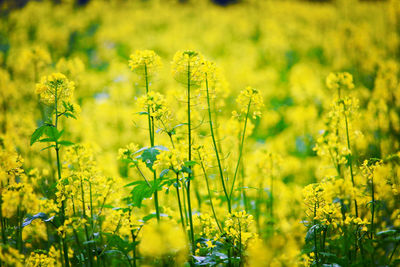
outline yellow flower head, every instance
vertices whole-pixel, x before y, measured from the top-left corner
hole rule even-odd
[[[182,152],[177,149],[174,149],[166,151],[161,151],[161,153],[157,155],[157,159],[154,164],[154,167],[160,167],[164,169],[168,168],[169,169],[173,170],[175,172],[179,172],[182,168],[184,164],[184,157]]]
[[[40,83],[36,84],[36,94],[39,94],[42,102],[49,105],[55,104],[55,102],[58,106],[61,101],[68,101],[72,98],[75,87],[74,82],[68,80],[64,74],[60,73],[54,73],[50,75],[42,78]]]
[[[233,113],[234,116],[240,116],[243,114],[248,114],[246,113],[251,111],[250,110],[251,106],[253,111],[252,116],[253,118],[260,117],[261,115],[261,111],[264,105],[263,102],[263,98],[258,90],[249,86],[240,92],[240,93],[236,100],[236,101],[240,108],[239,113],[235,111]]]
[[[163,120],[163,119],[167,120],[170,115],[170,112],[168,107],[167,106],[167,102],[165,98],[162,94],[152,91],[150,91],[145,95],[139,98],[138,99],[138,106],[140,106],[144,112],[149,112],[151,117],[152,117],[156,120]]]
[[[39,253],[31,252],[30,256],[29,257],[26,262],[26,266],[31,267],[41,266],[45,266],[49,267],[56,266],[56,259],[44,253]]]
[[[158,69],[162,67],[162,64],[161,59],[154,51],[150,50],[137,50],[132,54],[130,55],[129,66],[131,70],[141,75],[147,76],[147,78],[148,78],[154,75]]]
[[[354,87],[353,78],[351,74],[347,72],[340,72],[338,73],[331,73],[327,76],[326,80],[326,84],[328,88],[333,90],[344,89],[353,89]]]
[[[186,50],[188,51],[179,51],[174,55],[172,63],[172,73],[174,77],[177,81],[185,84],[196,85],[200,85],[204,78],[204,59],[202,55],[195,51]]]

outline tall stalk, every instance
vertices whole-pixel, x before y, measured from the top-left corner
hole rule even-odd
[[[186,229],[185,224],[184,218],[183,215],[183,211],[181,201],[179,189],[179,173],[176,173],[176,188],[177,198],[179,209],[181,221],[182,227],[184,231]]]
[[[150,141],[151,147],[154,147],[155,140],[154,121],[150,114],[150,108],[148,105],[147,110],[148,119],[149,131]],[[154,205],[155,205],[157,221],[159,222],[160,220],[159,202],[158,199],[158,193],[157,189],[154,191]],[[145,78],[146,94],[147,96],[149,92],[149,88],[148,73],[147,66],[148,65],[144,64]],[[156,170],[153,170],[154,184],[155,187],[157,188],[156,184],[157,182],[157,177]]]
[[[207,189],[209,198],[210,204],[214,218],[219,229],[222,233],[222,227],[221,227],[217,217],[216,214],[213,203],[212,198],[211,190],[210,189],[208,176],[204,166],[204,164],[201,157],[200,152],[198,152],[200,161],[200,165],[201,165],[206,182]]]
[[[213,145],[217,160],[220,177],[220,178],[225,196],[225,197],[227,201],[228,209],[229,213],[231,213],[231,205],[230,198],[227,191],[224,178],[222,166],[216,141],[214,131],[212,118],[209,91],[208,80],[207,75],[207,73],[205,77],[206,85],[207,99],[208,109],[209,123],[210,129]]]
[[[347,146],[348,149],[351,153],[351,147],[349,135],[348,118],[346,112],[346,105],[343,99],[341,99],[341,95],[340,86],[338,88],[338,97],[340,102],[343,106],[343,110],[345,121],[346,138]],[[353,187],[355,187],[354,175],[353,171],[352,160],[352,152],[349,157],[349,167],[351,179]],[[358,216],[358,207],[356,197],[354,197],[355,210],[355,214],[357,218]]]
[[[91,245],[89,241],[90,240],[88,228],[86,222],[84,225],[85,234],[86,238],[86,242],[89,242],[87,245],[88,247],[88,252],[89,266],[93,266],[92,245],[91,247]],[[83,181],[82,177],[80,177],[81,190],[82,202],[82,214],[84,219],[86,219],[87,218],[85,210],[86,205],[85,200],[84,194]]]
[[[251,103],[251,97],[248,104],[248,105],[244,123],[244,125],[242,133],[241,141],[239,145],[239,154],[232,183],[229,198],[230,203],[232,198],[235,182],[238,172],[242,156],[246,132],[248,119],[250,111]]]
[[[188,133],[188,157],[189,163],[192,159],[192,146],[191,141],[192,143],[191,130],[191,97],[190,92],[191,82],[191,78],[190,61],[188,61],[187,70],[187,101]],[[190,189],[192,174],[192,168],[190,165],[189,168],[190,170],[188,174],[187,185],[187,192],[186,190],[187,196],[188,207],[190,230],[190,237],[192,245],[192,250],[193,256],[195,253],[194,230],[193,224],[192,213],[191,204]]]
[[[61,170],[61,164],[59,152],[60,148],[60,146],[57,139],[55,142],[56,143],[55,147],[57,162],[58,180],[60,183],[62,179]],[[68,245],[65,237],[61,237],[62,241],[64,258],[65,267],[69,267],[68,249]],[[55,123],[54,127],[58,130],[58,116],[59,118],[58,109],[58,104],[57,93],[58,89],[56,86],[55,91]],[[61,205],[61,224],[64,225],[65,219],[65,200],[62,200]]]

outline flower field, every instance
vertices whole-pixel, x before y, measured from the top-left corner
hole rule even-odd
[[[242,0],[229,4],[213,3],[230,1],[93,0],[89,1],[1,1],[0,7],[0,266],[230,266],[400,266],[400,2],[396,0],[380,1],[337,0],[333,1],[282,1]]]

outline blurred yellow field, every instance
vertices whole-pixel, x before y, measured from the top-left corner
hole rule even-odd
[[[270,1],[254,0],[222,1],[197,0],[100,1],[1,1],[0,6],[0,227],[0,266],[324,266],[400,266],[400,2],[396,0],[380,1],[335,0],[329,1]]]

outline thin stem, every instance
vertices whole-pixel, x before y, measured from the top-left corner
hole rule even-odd
[[[187,86],[187,106],[188,128],[188,160],[191,161],[192,159],[192,146],[191,141],[192,143],[191,130],[191,111],[190,92],[191,80],[190,65],[190,61],[188,61]],[[188,174],[187,185],[187,195],[188,209],[189,217],[190,231],[190,235],[192,246],[192,250],[193,256],[195,253],[194,230],[192,216],[191,201],[190,192],[191,176],[192,168],[190,165],[189,168],[190,170]]]
[[[223,174],[223,170],[219,154],[218,149],[215,138],[214,130],[213,125],[211,111],[210,99],[209,92],[208,79],[206,73],[206,83],[207,99],[208,109],[209,123],[211,135],[213,143],[214,149],[216,155],[218,166],[220,177],[220,178],[223,188],[224,193],[227,201],[228,209],[229,213],[231,213],[231,204],[229,196],[227,191]]]
[[[371,183],[371,195],[372,201],[371,206],[372,204],[371,211],[371,239],[375,238],[374,237],[374,222],[375,204],[375,200],[374,183],[373,176],[372,174]]]
[[[85,219],[87,218],[85,210],[86,208],[83,185],[83,180],[81,176],[80,181],[81,187],[82,205],[82,211],[83,219]],[[87,245],[89,262],[89,266],[93,266],[92,251],[90,241]],[[88,228],[86,222],[84,225],[85,234],[86,238],[86,242],[88,242],[90,240]]]
[[[58,181],[61,182],[62,178],[61,171],[61,163],[59,153],[59,149],[60,149],[57,139],[55,142],[55,148],[57,160]],[[62,237],[63,252],[64,256],[65,267],[69,267],[68,249],[68,245],[66,241],[66,238]],[[57,93],[58,89],[56,86],[55,91],[55,127],[57,131],[58,123],[58,104]],[[64,225],[65,219],[65,201],[64,199],[61,203],[61,224]]]
[[[204,166],[204,164],[201,158],[200,152],[198,152],[200,160],[200,162],[204,175],[206,181],[206,185],[207,187],[210,204],[213,214],[214,218],[221,233],[223,232],[217,217],[216,214],[213,203],[212,199],[211,190],[210,191],[208,176]]]
[[[400,241],[398,241],[395,246],[389,258],[388,266],[390,263],[391,262],[396,250],[400,243]]]
[[[181,219],[181,223],[184,231],[186,229],[185,227],[185,223],[183,215],[181,200],[179,190],[179,173],[176,173],[176,185],[177,197],[179,208],[180,215]]]
[[[314,231],[313,235],[314,239],[315,253],[316,260],[315,258],[317,266],[320,266],[319,257],[319,255],[317,243],[317,232],[315,228]],[[316,215],[317,204],[315,202],[314,209],[314,219]],[[315,219],[313,224],[314,226],[315,224]]]
[[[229,201],[231,201],[234,188],[235,182],[240,164],[243,152],[243,149],[246,132],[247,124],[248,119],[251,105],[251,97],[248,104],[248,106],[247,111],[245,119],[243,131],[240,145],[239,150],[239,155],[233,179],[229,197]]]
[[[149,129],[150,141],[151,147],[154,147],[155,139],[154,125],[154,121],[150,113],[150,107],[148,106],[147,108]],[[154,193],[154,201],[156,212],[157,221],[159,222],[160,220],[160,215],[158,198],[157,181],[157,175],[155,170],[153,170],[154,182],[154,186],[156,187]],[[149,92],[149,88],[148,73],[147,66],[146,64],[144,65],[145,69],[145,80],[146,90],[146,94],[147,96]]]
[[[2,199],[1,195],[0,197],[0,216],[1,232],[2,238],[2,242],[5,246],[7,243],[7,239],[5,231],[4,219],[2,215],[2,207],[1,207],[3,202]]]

